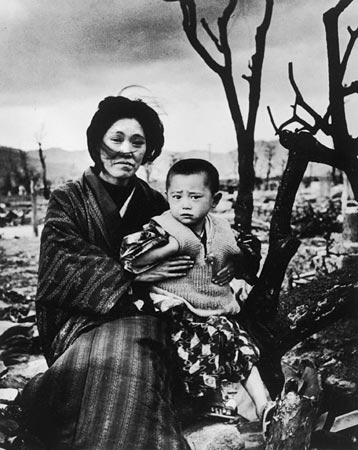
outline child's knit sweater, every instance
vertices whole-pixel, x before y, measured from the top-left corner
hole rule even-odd
[[[166,280],[155,284],[159,288],[183,298],[195,308],[206,310],[225,310],[229,308],[233,312],[238,312],[239,308],[235,311],[235,307],[228,306],[237,303],[232,289],[229,284],[221,286],[212,282],[213,276],[227,264],[229,258],[240,253],[233,233],[228,222],[223,219],[211,214],[207,216],[205,228],[207,237],[206,245],[204,245],[191,229],[181,223],[173,217],[169,210],[151,219],[156,222],[169,234],[173,236],[179,243],[179,253],[191,256],[195,261],[194,266],[185,277]]]

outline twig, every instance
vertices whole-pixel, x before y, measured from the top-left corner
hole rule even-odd
[[[183,15],[183,27],[189,41],[193,47],[211,69],[216,73],[221,74],[224,68],[223,66],[218,63],[209,53],[199,40],[197,36],[197,18],[195,2],[192,0],[180,0],[180,3]]]
[[[320,128],[325,134],[329,135],[330,133],[329,126],[317,112],[310,106],[307,103],[304,99],[300,91],[294,78],[293,69],[293,65],[291,61],[288,66],[289,78],[290,82],[293,89],[296,95],[296,104],[304,109],[308,113],[312,116],[315,121],[315,125],[313,128],[309,124],[309,130],[311,131],[315,130],[316,133]],[[302,124],[304,123],[307,124],[303,119],[297,120],[298,116],[296,114],[296,109],[293,111],[297,121]]]
[[[235,9],[237,5],[238,0],[229,0],[228,4],[224,10],[222,16],[217,19],[218,26],[221,46],[222,48],[222,52],[224,56],[225,64],[226,69],[231,71],[232,63],[231,54],[231,50],[228,41],[227,27],[229,20]]]
[[[354,31],[351,27],[347,27],[348,31],[350,34],[350,38],[345,51],[341,64],[341,71],[342,81],[344,76],[347,66],[350,55],[353,48],[354,44],[358,37],[358,29],[357,27]]]
[[[201,18],[201,23],[204,29],[207,33],[208,35],[214,43],[219,52],[223,53],[223,50],[219,40],[212,31],[209,26],[205,18]]]
[[[253,133],[255,128],[257,113],[259,105],[261,90],[261,86],[262,70],[266,44],[266,38],[268,30],[270,26],[272,16],[274,0],[266,0],[265,7],[264,17],[261,23],[256,29],[255,42],[255,52],[252,58],[251,67],[249,64],[249,68],[251,71],[251,75],[250,79],[246,78],[249,82],[249,107],[247,123],[247,129],[249,133]]]
[[[271,123],[275,131],[276,136],[277,135],[279,131],[278,127],[277,127],[273,117],[273,114],[272,114],[270,106],[267,106],[267,110],[270,118]]]
[[[358,82],[357,80],[353,82],[348,86],[343,86],[344,96],[347,96],[356,93],[358,93]]]
[[[344,101],[344,92],[342,88],[342,84],[343,74],[342,67],[345,68],[350,51],[350,42],[348,45],[346,55],[343,59],[343,67],[340,55],[340,49],[338,23],[339,15],[355,0],[339,0],[335,6],[327,10],[323,15],[323,21],[325,26],[328,62],[329,90],[329,98],[331,122],[330,128],[332,137],[336,148],[343,152],[349,152],[349,145],[347,145],[349,138]]]

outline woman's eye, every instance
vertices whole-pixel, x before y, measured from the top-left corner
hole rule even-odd
[[[133,146],[138,148],[143,146],[144,144],[144,142],[142,141],[133,141],[132,144]]]

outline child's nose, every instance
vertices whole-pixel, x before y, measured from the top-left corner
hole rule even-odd
[[[189,209],[191,206],[189,199],[185,198],[182,198],[182,205],[181,205],[183,209]]]

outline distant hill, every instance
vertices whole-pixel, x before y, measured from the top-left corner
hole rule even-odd
[[[60,148],[50,148],[43,151],[46,163],[47,177],[51,181],[53,185],[58,185],[68,180],[78,178],[88,166],[92,164],[92,161],[87,151],[67,151]],[[38,150],[32,150],[25,153],[28,155],[30,165],[38,171],[41,171],[41,165]]]
[[[25,176],[26,160],[25,154],[22,150],[18,149],[0,146],[0,192],[8,192],[12,186],[17,186],[22,183]]]
[[[156,180],[163,180],[168,169],[176,159],[197,158],[202,158],[211,161],[219,171],[220,179],[232,179],[234,180],[238,178],[238,162],[237,151],[236,149],[229,152],[221,153],[202,150],[192,150],[185,152],[176,152],[164,150],[162,154],[153,164],[151,175],[151,179]],[[270,169],[270,178],[279,177],[282,175],[287,160],[288,152],[280,144],[277,140],[273,141],[257,141],[255,151],[255,167],[256,177],[265,179],[267,174],[269,162],[272,167]],[[319,177],[326,176],[330,169],[329,167],[321,164],[314,163],[310,163],[307,170],[306,175]]]
[[[212,152],[194,149],[186,152],[180,152],[164,150],[162,154],[152,165],[150,179],[162,184],[168,169],[176,160],[195,157],[209,160],[217,167],[221,179],[237,179],[237,150],[224,153]],[[41,172],[41,166],[37,149],[24,152],[23,150],[0,146],[0,190],[6,193],[10,186],[17,186],[24,183],[26,171]],[[79,177],[88,166],[93,164],[87,151],[69,151],[59,148],[50,148],[44,150],[47,172],[47,177],[54,187],[68,180]],[[255,171],[257,177],[266,178],[270,160],[270,177],[281,177],[287,157],[287,151],[281,147],[278,141],[256,141]],[[306,174],[312,176],[325,176],[330,170],[327,166],[316,164],[310,164]],[[146,179],[146,172],[142,168],[139,175]]]

